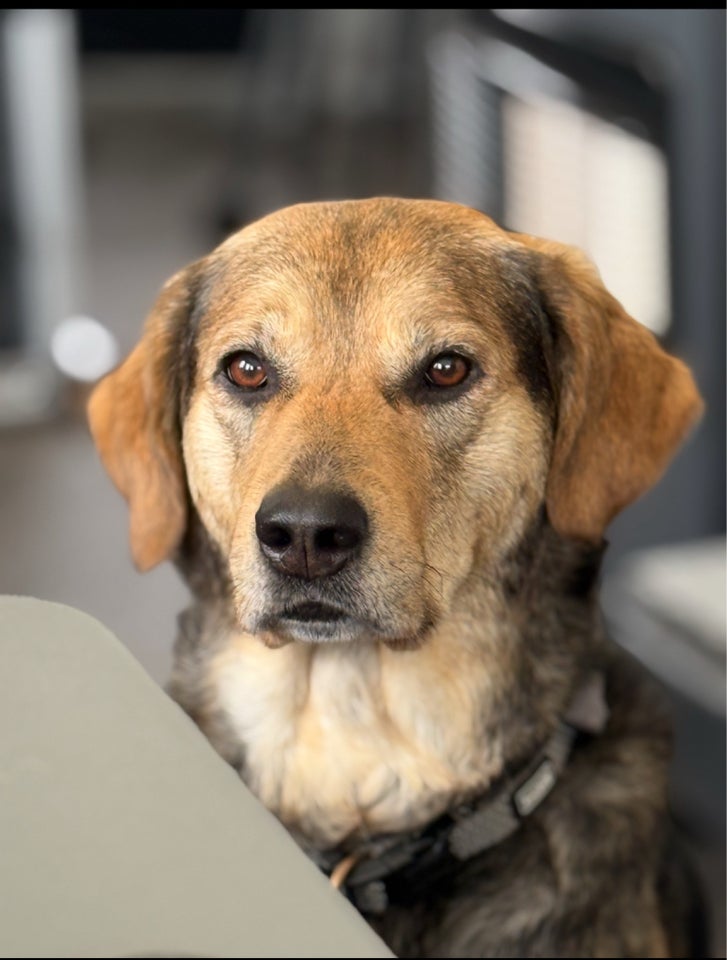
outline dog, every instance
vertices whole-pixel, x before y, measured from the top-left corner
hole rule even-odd
[[[701,954],[689,941],[695,908],[670,828],[666,795],[671,730],[660,695],[642,669],[604,635],[598,607],[598,576],[606,528],[613,517],[656,482],[702,410],[692,375],[607,293],[594,266],[574,248],[501,229],[479,211],[438,201],[381,199],[296,205],[262,218],[174,277],[164,287],[131,356],[96,387],[89,405],[90,427],[104,465],[129,505],[132,558],[142,571],[171,558],[187,580],[195,602],[181,617],[170,692],[248,785],[401,957],[682,957]]]

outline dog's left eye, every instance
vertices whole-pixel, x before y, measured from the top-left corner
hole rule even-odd
[[[224,370],[227,377],[232,383],[241,388],[251,390],[256,390],[265,386],[268,381],[268,371],[264,361],[250,351],[239,351],[226,358],[224,362]]]
[[[459,386],[467,379],[472,369],[472,362],[458,353],[442,353],[431,361],[424,373],[424,379],[428,386],[443,389]]]

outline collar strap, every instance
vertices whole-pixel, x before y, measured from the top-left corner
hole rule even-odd
[[[343,890],[363,912],[382,914],[392,898],[390,887],[396,873],[408,889],[422,871],[430,872],[434,865],[447,861],[452,865],[466,861],[502,842],[518,830],[522,822],[536,810],[552,790],[567,764],[578,732],[595,735],[603,731],[608,719],[604,675],[599,672],[590,673],[575,695],[568,710],[551,735],[532,760],[515,774],[504,777],[480,797],[445,814],[420,831],[372,839],[342,860],[318,864],[330,875],[332,883]],[[393,885],[401,889],[402,884],[398,882]]]

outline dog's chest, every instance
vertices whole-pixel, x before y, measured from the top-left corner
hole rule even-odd
[[[462,670],[443,676],[436,657],[423,652],[395,654],[372,645],[289,646],[269,651],[255,638],[237,634],[212,663],[209,678],[213,710],[223,715],[226,733],[244,745],[246,781],[262,802],[286,823],[319,845],[333,844],[353,831],[386,832],[409,828],[428,821],[457,797],[487,782],[501,767],[497,745],[482,743],[479,713],[487,680],[481,671]]]

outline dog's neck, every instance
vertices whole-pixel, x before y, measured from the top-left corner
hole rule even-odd
[[[561,540],[542,515],[493,577],[483,578],[475,590],[466,584],[443,625],[435,626],[419,650],[395,651],[378,644],[289,645],[274,651],[236,627],[228,605],[224,566],[202,530],[191,533],[180,564],[199,600],[184,622],[171,691],[197,719],[219,751],[236,765],[251,788],[289,827],[324,848],[353,835],[397,831],[422,825],[451,805],[483,790],[506,770],[518,766],[543,744],[564,712],[590,661],[598,631],[595,586],[602,551]]]

